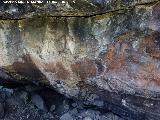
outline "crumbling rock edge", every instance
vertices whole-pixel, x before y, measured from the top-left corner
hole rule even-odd
[[[64,10],[57,10],[58,8],[55,9],[55,11],[49,12],[46,10],[50,8],[44,8],[39,5],[36,7],[35,8],[31,5],[29,5],[31,10],[27,10],[29,11],[23,13],[21,9],[16,6],[20,4],[13,4],[15,5],[10,4],[6,4],[7,9],[3,8],[4,3],[0,3],[2,4],[0,7],[0,19],[5,20],[20,20],[34,17],[35,16],[55,17],[92,17],[100,15],[102,15],[110,13],[114,13],[120,11],[125,11],[131,9],[132,9],[137,6],[144,5],[152,5],[158,3],[160,0],[146,0],[142,1],[130,1],[132,2],[127,4],[129,4],[128,6],[123,3],[122,4],[123,7],[118,7],[118,4],[116,7],[111,5],[110,7],[103,10],[103,8],[100,4],[100,6],[96,6],[97,10],[93,11],[91,10],[93,9],[88,9],[87,6],[82,10],[78,8],[74,7],[76,8],[73,7],[71,11],[66,9],[66,11]],[[12,12],[12,9],[17,9],[17,13],[16,11],[14,12],[16,13]],[[20,7],[28,6],[28,4],[22,4],[24,5]],[[91,2],[87,1],[88,4],[93,4],[91,0]],[[120,1],[120,3],[125,1],[122,0],[118,0]],[[111,3],[107,4],[105,5],[110,5]],[[83,4],[83,2],[85,3],[86,1],[82,1]],[[48,4],[46,3],[45,3],[44,6]],[[100,7],[100,10],[97,8]],[[113,5],[115,4],[113,3],[112,3]],[[67,3],[68,5],[68,0]],[[13,6],[16,5],[15,7]],[[62,7],[61,5],[60,7]],[[78,5],[78,2],[77,3]],[[11,8],[10,7],[11,5]]]

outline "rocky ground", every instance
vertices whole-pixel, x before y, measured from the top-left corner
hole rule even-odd
[[[116,115],[108,111],[104,110],[99,110],[92,106],[89,106],[82,104],[82,102],[69,99],[58,93],[48,88],[44,88],[31,85],[26,85],[28,86],[9,88],[2,86],[0,86],[0,120],[123,120],[123,119]]]

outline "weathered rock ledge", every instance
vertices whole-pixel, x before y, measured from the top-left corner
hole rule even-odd
[[[68,9],[64,9],[65,18],[61,13],[57,18],[55,14],[51,17],[44,15],[40,15],[37,13],[44,13],[39,11],[37,7],[28,15],[28,12],[21,12],[24,14],[10,12],[10,15],[5,14],[8,19],[4,20],[0,20],[0,72],[1,84],[12,84],[16,82],[24,84],[31,82],[35,84],[49,86],[68,97],[81,101],[86,104],[109,110],[117,114],[126,119],[132,120],[159,120],[160,116],[160,2],[140,1],[145,3],[137,5],[133,2],[129,3],[124,0],[122,5],[113,0],[111,0],[110,6],[112,12],[101,14],[106,9],[102,9],[102,12],[98,13],[99,10],[88,7],[83,7],[80,3],[80,8],[91,17],[86,17],[85,13],[80,17],[75,17],[76,13],[72,17],[66,14]],[[1,10],[5,9],[5,5],[1,4]],[[123,5],[130,6],[131,3],[134,7],[122,7]],[[18,19],[26,15],[26,19]],[[92,15],[94,11],[98,15]],[[22,8],[25,10],[25,4]],[[92,2],[87,2],[87,5]]]
[[[52,1],[54,0],[48,0],[49,2],[46,0],[41,0],[41,2],[38,0],[34,0],[38,2],[34,3],[31,3],[31,0],[22,0],[20,1],[24,3],[18,3],[18,0],[11,0],[6,2],[6,0],[2,0],[1,2],[0,0],[0,15],[2,19],[19,19],[28,18],[39,15],[43,15],[52,17],[56,16],[73,17],[88,17],[106,13],[119,10],[127,9],[132,7],[132,8],[138,5],[153,4],[159,1],[160,0],[129,0],[131,1],[125,0],[58,0]]]

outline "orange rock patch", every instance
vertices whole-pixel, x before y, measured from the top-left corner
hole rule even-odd
[[[107,68],[107,70],[117,70],[121,68],[123,65],[124,67],[125,62],[125,58],[124,53],[125,48],[127,48],[127,45],[125,44],[120,45],[118,42],[116,45],[114,45],[110,46],[108,50],[105,55],[104,54],[103,60]],[[116,46],[118,45],[119,47]]]
[[[94,76],[96,76],[97,72],[96,63],[95,65],[94,61],[88,59],[86,60],[79,61],[71,65],[71,68],[74,73],[76,73],[77,77],[78,75],[82,80],[86,80],[84,79]]]
[[[56,64],[52,63],[46,64],[45,69],[46,72],[50,72],[55,73],[57,79],[63,80],[67,80],[70,76],[70,73],[69,72],[61,62],[59,62],[55,63]]]
[[[68,70],[66,70],[66,69],[63,65],[63,64],[59,62],[57,63],[56,64],[56,73],[57,71],[56,75],[58,79],[63,79],[64,80],[69,78],[70,74]]]

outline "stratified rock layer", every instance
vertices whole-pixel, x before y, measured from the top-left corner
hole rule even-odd
[[[33,16],[35,17],[19,20],[0,20],[0,75],[3,83],[9,83],[15,81],[25,83],[29,81],[38,84],[44,84],[50,86],[66,96],[81,100],[86,104],[91,104],[103,108],[108,109],[127,119],[136,119],[148,120],[153,119],[158,120],[160,117],[160,47],[160,3],[158,2],[151,3],[148,1],[143,1],[147,4],[138,5],[125,9],[118,10],[99,15],[94,15],[91,17],[65,17]]]
[[[33,0],[19,0],[21,1],[15,0],[3,0],[1,1],[0,2],[0,14],[3,19],[16,19],[29,18],[36,15],[58,16],[87,16],[87,17],[112,11],[121,10],[119,9],[124,9],[136,6],[136,5],[145,4],[151,4],[156,2],[160,0]]]

